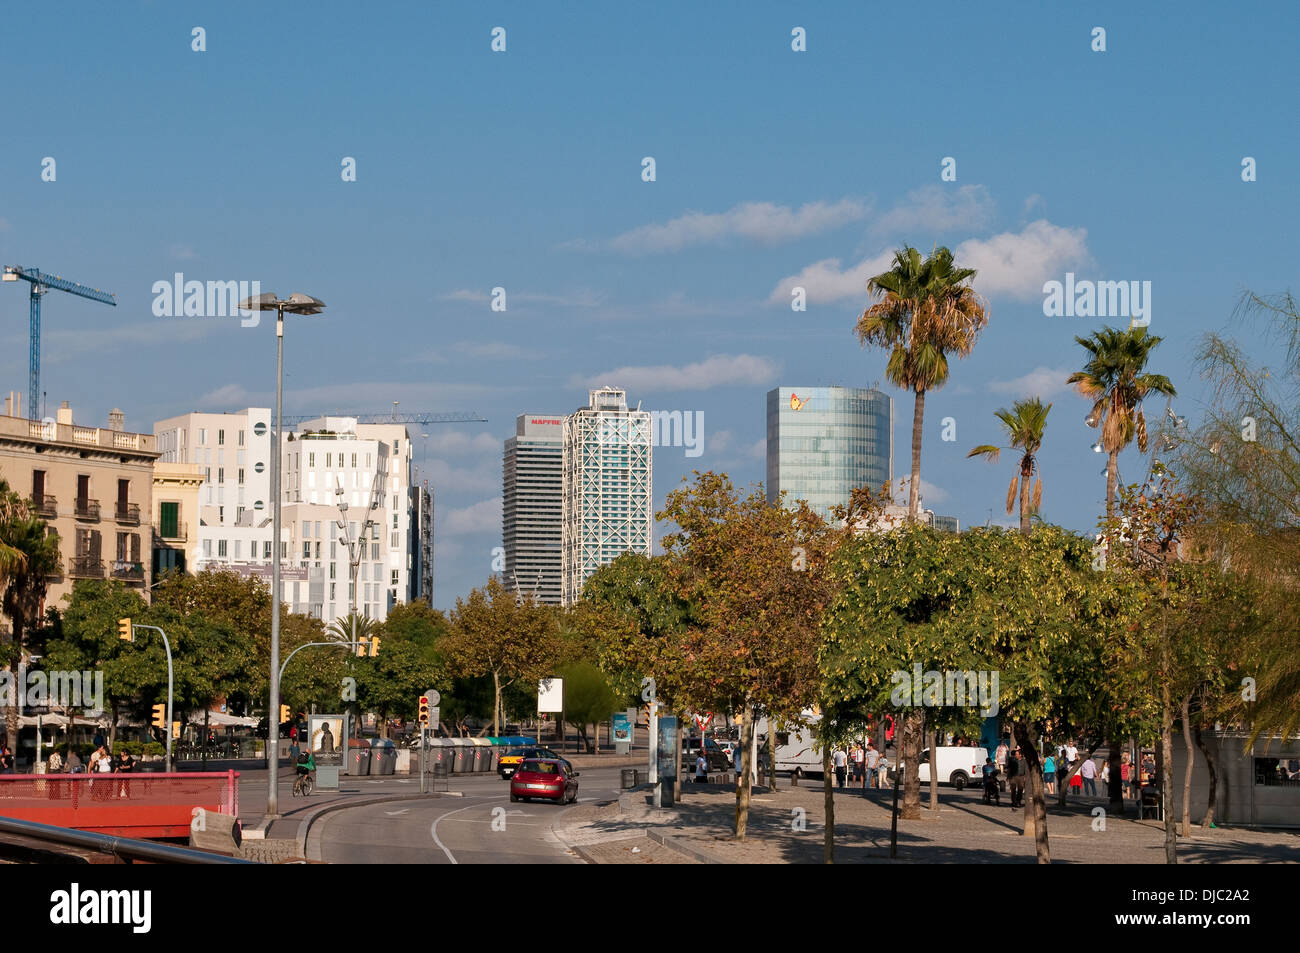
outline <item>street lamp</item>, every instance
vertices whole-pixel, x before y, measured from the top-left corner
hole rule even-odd
[[[326,307],[324,301],[298,292],[281,301],[272,293],[264,293],[241,301],[239,308],[245,311],[276,311],[277,364],[276,369],[276,414],[273,441],[272,495],[273,499],[272,597],[267,753],[268,765],[268,798],[266,815],[268,822],[278,816],[278,781],[279,691],[278,676],[279,662],[281,514],[281,448],[284,314],[317,315]]]

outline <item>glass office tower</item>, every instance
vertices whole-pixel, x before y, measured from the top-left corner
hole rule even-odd
[[[802,499],[828,520],[832,505],[847,504],[852,488],[865,485],[877,489],[892,479],[892,398],[874,389],[832,387],[778,387],[767,393],[767,433],[766,488],[768,500],[775,501],[786,490],[788,503]]]

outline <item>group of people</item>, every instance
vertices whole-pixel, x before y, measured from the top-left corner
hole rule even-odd
[[[889,763],[885,755],[876,749],[868,740],[865,744],[853,743],[847,749],[841,746],[834,749],[831,758],[836,778],[837,788],[844,789],[849,784],[863,789],[872,788],[883,788],[887,786]]]

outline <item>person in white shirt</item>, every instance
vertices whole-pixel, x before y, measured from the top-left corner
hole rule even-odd
[[[864,770],[865,758],[863,750],[861,746],[854,744],[852,748],[851,755],[853,765],[852,776],[852,780],[858,783],[859,786],[865,788],[865,781]]]
[[[843,789],[845,786],[848,758],[846,752],[841,748],[836,748],[832,755],[832,761],[836,777],[837,788]]]
[[[881,760],[881,756],[871,743],[868,743],[865,754],[865,759],[867,775],[866,784],[873,788],[881,786],[878,782],[877,771]]]
[[[1082,764],[1079,772],[1083,781],[1084,794],[1096,796],[1096,788],[1095,779],[1097,775],[1096,763],[1092,758],[1088,758]]]

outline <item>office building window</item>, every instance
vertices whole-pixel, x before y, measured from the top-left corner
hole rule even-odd
[[[218,446],[224,445],[224,429],[218,429]]]
[[[242,467],[237,470],[237,481],[239,485],[243,485],[245,481],[245,471]]]
[[[243,447],[245,444],[245,430],[241,429],[238,432],[238,446]]]
[[[224,468],[218,467],[218,477],[217,481],[219,484],[224,483]]]

